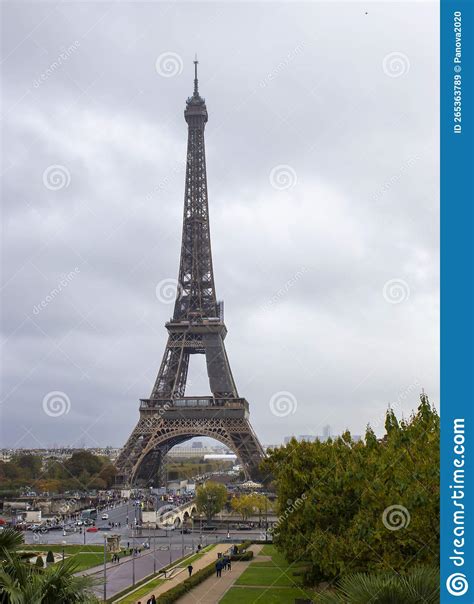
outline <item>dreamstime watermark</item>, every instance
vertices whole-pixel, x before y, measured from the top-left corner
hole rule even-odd
[[[284,417],[295,413],[297,409],[297,400],[295,396],[290,392],[286,391],[279,391],[272,396],[269,402],[269,406],[272,414],[278,417]]]
[[[389,77],[394,78],[402,77],[408,73],[410,69],[410,62],[408,56],[401,52],[392,52],[384,56],[382,63],[383,72]]]
[[[410,293],[410,289],[408,283],[402,279],[398,278],[394,278],[386,282],[383,287],[383,296],[386,301],[391,304],[399,304],[409,299]]]
[[[446,588],[449,594],[456,596],[461,596],[468,592],[469,586],[467,579],[465,574],[457,572],[452,574],[447,578],[446,583]]]
[[[288,294],[288,293],[296,284],[303,276],[307,272],[308,268],[302,265],[291,278],[287,280],[283,286],[276,292],[272,296],[266,303],[262,305],[261,310],[265,311],[274,305]]]
[[[70,514],[74,509],[77,504],[78,500],[76,498],[72,498],[67,500],[63,500],[60,504],[59,509],[60,514],[65,515]]]
[[[382,516],[382,521],[384,525],[388,530],[392,531],[396,531],[405,528],[407,528],[410,523],[411,517],[409,512],[407,508],[399,504],[394,504],[384,509]]]
[[[173,278],[164,279],[158,283],[155,289],[156,296],[159,301],[163,303],[168,304],[172,303],[175,299],[178,288],[178,281]]]
[[[43,409],[46,414],[51,417],[57,417],[68,414],[71,408],[71,402],[69,396],[65,393],[61,391],[51,391],[44,396],[42,403]]]
[[[63,291],[64,291],[76,276],[80,273],[80,269],[76,266],[73,271],[71,271],[62,277],[55,288],[53,288],[43,300],[39,304],[34,306],[32,310],[34,315],[39,315],[39,313],[51,303]]]
[[[393,411],[400,411],[402,403],[406,401],[407,397],[413,393],[413,391],[419,389],[421,385],[419,380],[417,379],[411,383],[405,388],[399,392],[396,400],[389,405],[389,409]],[[376,429],[385,422],[387,410],[382,414],[380,414],[374,422],[370,422],[371,428]]]
[[[182,161],[177,161],[170,173],[165,176],[151,192],[146,195],[145,200],[148,202],[152,200],[154,195],[159,193],[166,189],[167,186],[173,181],[175,177],[181,174],[185,171],[186,167],[192,160],[192,156],[193,155],[189,154],[184,162]]]
[[[284,511],[278,516],[273,526],[269,528],[268,532],[274,536],[277,536],[282,524],[296,511],[301,508],[305,501],[307,497],[307,493],[302,493],[301,496],[296,498],[296,500],[288,499],[287,504]]]
[[[176,516],[179,511],[179,507],[170,504],[166,504],[159,509],[156,513],[156,528],[164,530],[169,530],[174,524]]]
[[[75,40],[73,44],[63,50],[58,56],[40,76],[33,81],[33,87],[38,88],[52,76],[70,57],[79,48],[80,44],[79,40]]]
[[[379,201],[389,190],[401,180],[408,170],[410,170],[420,159],[420,155],[415,156],[410,158],[403,163],[397,173],[393,175],[373,194],[372,199],[375,202]]]
[[[173,77],[182,73],[183,69],[183,61],[180,55],[171,51],[167,51],[160,54],[157,58],[155,63],[155,67],[158,74],[163,77],[168,78]]]
[[[43,173],[43,183],[46,188],[52,191],[56,191],[60,190],[69,186],[71,180],[71,176],[69,170],[65,166],[57,164],[53,164],[46,168]]]
[[[286,164],[281,164],[274,167],[271,171],[269,175],[269,181],[272,187],[277,190],[281,191],[291,189],[296,185],[297,181],[297,175],[294,169],[290,166]]]
[[[260,87],[264,88],[277,77],[280,73],[284,71],[299,54],[303,51],[306,42],[302,42],[289,52],[283,60],[279,62],[277,66],[268,73],[260,82]]]

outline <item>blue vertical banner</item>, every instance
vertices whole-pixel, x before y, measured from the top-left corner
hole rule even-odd
[[[474,319],[474,189],[473,185],[474,163],[473,127],[474,121],[474,25],[472,0],[441,0],[440,11],[440,77],[441,189],[441,599],[441,603],[474,602],[474,420]]]

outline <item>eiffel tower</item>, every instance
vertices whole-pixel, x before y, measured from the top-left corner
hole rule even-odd
[[[187,99],[184,116],[188,126],[187,156],[181,255],[175,305],[172,319],[165,324],[169,336],[159,371],[149,399],[140,399],[139,421],[117,459],[117,485],[138,486],[156,485],[160,480],[160,471],[166,453],[174,446],[196,436],[214,438],[234,451],[248,478],[258,479],[260,462],[264,456],[264,451],[249,422],[249,403],[239,396],[224,345],[224,339],[227,333],[224,321],[223,302],[216,299],[211,250],[204,134],[208,115],[206,105],[198,90],[197,60],[195,60],[194,93]],[[205,354],[211,396],[185,396],[190,354]]]

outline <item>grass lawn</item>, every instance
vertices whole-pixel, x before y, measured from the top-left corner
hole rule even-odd
[[[249,565],[249,566],[236,581],[235,585],[265,586],[286,587],[291,587],[299,583],[299,577],[293,577],[291,568],[288,570],[275,567],[258,567],[252,564]]]
[[[51,551],[55,553],[62,553],[63,549],[67,559],[73,559],[77,565],[76,573],[97,566],[102,565],[104,560],[103,553],[103,546],[99,545],[67,545],[63,547],[62,545],[32,545],[25,545],[21,547],[21,551],[28,551],[45,553],[46,552]],[[107,553],[107,561],[111,561],[111,554]]]
[[[270,560],[259,561],[251,562],[246,569],[220,601],[220,604],[250,604],[254,603],[261,604],[293,604],[296,598],[305,599],[312,599],[312,591],[305,589],[301,584],[301,577],[293,574],[302,564],[289,564],[281,553],[272,545],[266,544],[258,555],[271,556]]]
[[[247,588],[231,587],[218,604],[293,604],[296,598],[310,598],[310,596],[300,589],[290,588],[292,589],[280,588]]]
[[[19,548],[25,551],[30,550],[37,551],[46,552],[50,550],[57,553],[61,553],[64,547],[65,553],[69,554],[81,552],[103,552],[103,545],[86,545],[78,544],[61,546],[63,545],[52,545],[42,544],[38,545],[32,544],[27,545],[23,545]]]
[[[140,598],[146,595],[155,588],[162,584],[165,581],[162,579],[154,579],[136,590],[128,595],[123,599],[120,600],[119,604],[134,604],[138,598]]]

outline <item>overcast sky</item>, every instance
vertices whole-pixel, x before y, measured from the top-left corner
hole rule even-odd
[[[60,3],[3,4],[3,140],[2,334],[3,338],[2,417],[4,446],[122,445],[138,420],[138,399],[149,397],[167,340],[164,323],[172,315],[171,291],[179,261],[187,129],[183,116],[186,97],[192,93],[194,52],[198,52],[200,88],[209,112],[206,139],[212,244],[217,294],[225,303],[228,354],[239,391],[251,404],[251,422],[263,443],[277,443],[290,434],[321,434],[325,425],[362,435],[369,421],[380,435],[387,404],[406,416],[416,407],[421,387],[438,404],[439,378],[438,6],[434,3],[192,3]],[[194,355],[187,394],[208,394],[204,356]]]

